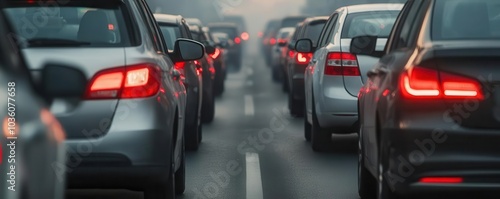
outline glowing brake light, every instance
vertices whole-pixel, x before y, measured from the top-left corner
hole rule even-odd
[[[240,37],[241,35],[241,39],[243,39],[245,41],[249,39],[249,34],[246,32],[242,32],[244,33],[241,33]]]
[[[221,51],[217,48],[215,48],[215,52],[209,56],[213,57],[211,58],[213,59],[217,59],[221,53]]]
[[[325,69],[324,73],[325,75],[352,76],[360,76],[360,72],[356,55],[350,53],[340,52],[330,52],[327,56],[327,60],[325,64]]]
[[[115,28],[113,24],[108,24],[108,29],[110,30],[114,30]]]
[[[463,182],[463,178],[459,177],[424,177],[419,180],[420,183],[429,183],[452,184],[462,183]]]
[[[237,36],[234,40],[234,41],[236,44],[240,44],[241,43],[241,39],[238,37]]]
[[[277,41],[276,38],[270,38],[269,43],[271,45],[275,45]]]
[[[301,64],[305,64],[309,63],[313,55],[312,53],[297,53],[296,56],[296,61]]]
[[[104,70],[96,74],[91,80],[85,95],[85,99],[105,99],[128,98],[140,98],[153,96],[157,93],[160,87],[160,69],[152,64],[139,64],[137,65],[129,66]]]
[[[411,98],[439,98],[452,99],[457,98],[461,99],[466,98],[478,99],[480,100],[484,99],[480,83],[476,80],[467,77],[451,74],[433,69],[430,69],[416,66],[403,73],[400,78],[401,90],[404,97]]]

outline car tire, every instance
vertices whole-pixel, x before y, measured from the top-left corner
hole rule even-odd
[[[172,162],[170,171],[168,174],[166,181],[162,180],[162,181],[151,184],[145,189],[144,194],[144,199],[175,199],[175,194],[176,190],[175,185],[175,167],[173,163],[174,155],[172,151]]]
[[[377,184],[376,180],[364,165],[364,151],[362,133],[362,124],[360,124],[358,143],[358,193],[361,199],[372,199],[376,196],[377,192],[376,188]]]
[[[222,76],[222,75],[217,78],[216,77],[215,86],[215,94],[218,96],[222,95],[224,91],[225,87],[224,89],[224,80]]]
[[[313,121],[311,135],[311,141],[312,149],[317,152],[321,152],[328,151],[332,141],[331,140],[332,133],[327,129],[323,128],[319,125],[319,122],[316,115],[314,100],[313,101],[313,114],[312,112]]]
[[[175,178],[174,176],[175,182],[175,193],[176,195],[183,194],[185,190],[185,178],[186,180],[185,171],[185,146],[185,142],[184,137],[182,141],[181,154],[181,160],[180,165],[178,169],[175,173]]]
[[[198,116],[195,117],[195,121],[194,123],[197,124],[198,125],[191,125],[189,124],[193,124],[193,122],[189,123],[188,125],[185,125],[185,133],[184,131],[185,138],[186,150],[194,151],[198,150],[199,146],[199,127],[198,129],[199,123]],[[198,114],[198,109],[196,109],[196,114]]]
[[[396,199],[400,198],[400,197],[396,195],[390,187],[389,184],[388,180],[384,174],[386,171],[387,166],[389,162],[388,156],[389,154],[389,148],[388,144],[385,140],[384,138],[381,138],[380,144],[379,146],[378,161],[377,170],[378,168],[377,185],[377,199]],[[380,123],[378,117],[377,116],[376,122],[377,120],[376,126],[377,124],[377,131],[380,131]]]
[[[201,144],[203,137],[202,139],[203,135],[202,128],[203,130],[201,122],[198,126],[198,140],[199,144]]]
[[[283,74],[282,83],[282,88],[283,92],[288,93],[289,91],[288,78],[284,75],[286,74]]]
[[[307,114],[304,114],[304,136],[306,140],[306,141],[310,142],[311,140],[311,136],[312,126],[309,122],[307,116]],[[306,113],[306,109],[305,111],[304,109],[304,113]],[[305,109],[305,107],[303,108]]]
[[[272,80],[277,83],[281,82],[281,78],[282,79],[279,73],[279,69],[278,71],[279,66],[273,66],[271,67],[272,69]]]
[[[304,102],[300,100],[297,100],[293,98],[294,94],[293,88],[288,94],[288,105],[290,113],[293,117],[299,117],[303,116],[304,112],[303,113],[304,107]]]
[[[209,123],[213,121],[215,112],[215,102],[213,93],[209,93],[211,94],[207,94],[204,96],[202,96],[208,100],[206,100],[202,101],[204,102],[202,108],[202,122],[205,123]]]

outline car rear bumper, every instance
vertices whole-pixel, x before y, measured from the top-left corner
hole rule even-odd
[[[308,65],[298,64],[292,64],[293,67],[290,76],[291,74],[291,88],[289,88],[293,91],[292,93],[295,100],[303,100],[305,99],[304,80],[304,75],[305,69]]]
[[[409,195],[420,194],[429,195],[442,194],[448,197],[469,192],[478,192],[490,194],[500,194],[500,152],[500,132],[493,130],[467,129],[435,121],[442,121],[442,117],[436,118],[429,117],[424,119],[413,118],[411,123],[403,128],[392,128],[383,131],[388,140],[390,162],[386,176],[397,177],[394,184],[395,192],[402,195]],[[424,177],[458,177],[464,180],[460,183],[422,183],[418,181]]]
[[[70,183],[77,183],[78,186],[84,186],[87,181],[91,187],[97,179],[105,181],[115,181],[133,184],[137,176],[146,177],[150,175],[150,168],[163,168],[161,172],[167,172],[172,162],[173,125],[174,109],[165,104],[158,102],[156,97],[134,100],[120,100],[117,110],[111,121],[102,120],[101,125],[105,125],[106,121],[110,125],[109,130],[105,135],[95,138],[94,137],[99,134],[99,130],[86,130],[88,137],[83,139],[70,139],[65,142],[69,158],[66,165]],[[102,177],[108,175],[114,179],[106,179]],[[85,180],[94,178],[94,182]],[[128,179],[123,182],[116,179]],[[82,172],[86,175],[77,175]],[[154,177],[160,173],[149,176]]]
[[[332,128],[333,131],[337,133],[349,133],[356,132],[358,124],[357,98],[352,96],[346,92],[344,88],[339,88],[337,94],[332,96],[324,95],[319,98],[316,102],[316,114],[319,123],[322,128]]]

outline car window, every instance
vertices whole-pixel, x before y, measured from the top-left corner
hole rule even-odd
[[[36,16],[39,16],[52,8],[43,4],[35,4],[24,1],[18,2],[10,2],[4,10],[16,33],[17,38],[26,42],[25,47],[49,47],[65,45],[77,45],[95,47],[123,47],[132,45],[128,20],[126,13],[126,6],[120,1],[107,1],[107,3],[103,3],[96,1],[72,1],[58,7],[59,12],[49,16],[43,21],[37,20]]]
[[[318,46],[322,47],[328,44],[333,33],[332,32],[335,27],[337,23],[338,17],[338,13],[335,13],[335,14],[331,16],[327,23],[327,24],[323,29],[320,37],[321,37],[320,41]]]
[[[313,44],[313,46],[316,46],[318,40],[322,30],[325,25],[326,21],[327,20],[324,20],[320,21],[316,21],[311,23],[307,26],[305,28],[304,38],[307,38],[312,40]]]
[[[500,39],[500,1],[496,0],[476,0],[472,1],[458,0],[443,0],[435,2],[433,13],[431,40],[464,40],[487,39]]]
[[[294,27],[299,23],[305,20],[307,18],[298,17],[300,18],[287,18],[283,20],[281,24],[281,28],[288,27]]]
[[[160,29],[162,33],[164,39],[166,43],[167,48],[170,52],[174,50],[175,41],[179,38],[181,37],[181,35],[180,28],[176,25],[172,25],[160,24]]]
[[[422,5],[422,1],[414,1],[407,13],[402,19],[401,24],[402,25],[400,30],[399,30],[394,42],[394,49],[399,49],[408,47],[411,43],[410,38],[411,31],[415,24],[414,23],[417,19],[418,13]]]
[[[377,11],[375,12],[369,12],[355,13],[347,15],[343,28],[341,38],[352,38],[358,36],[366,35],[377,36],[383,38],[388,38],[391,32],[393,26],[400,11]]]

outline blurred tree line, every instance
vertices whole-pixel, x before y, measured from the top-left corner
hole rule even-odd
[[[403,3],[407,1],[405,0],[306,0],[306,5],[302,10],[303,14],[308,15],[312,15],[316,16],[321,15],[329,15],[338,8],[344,6],[360,4],[373,3]]]

